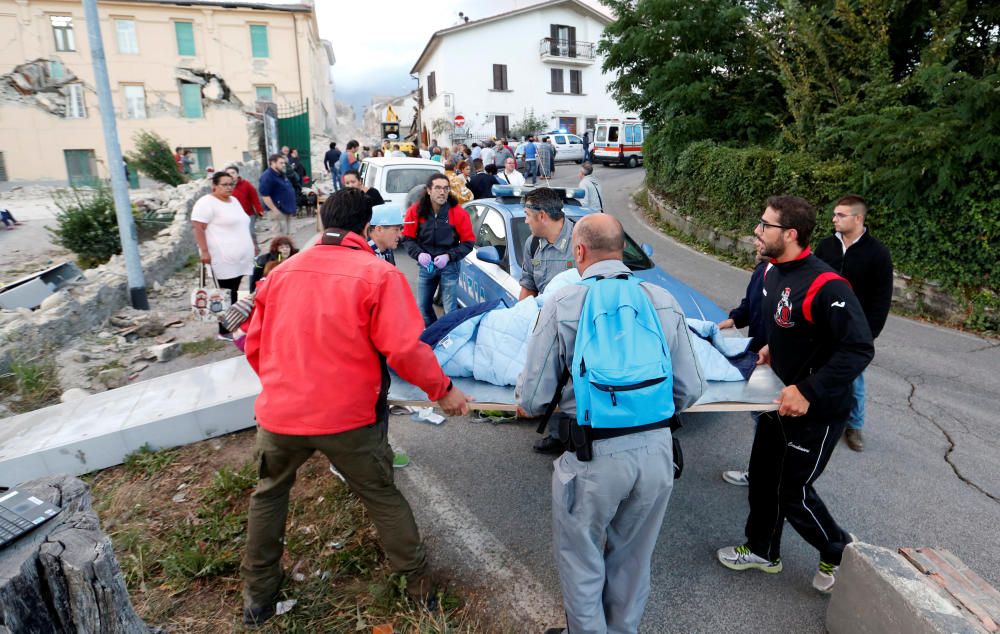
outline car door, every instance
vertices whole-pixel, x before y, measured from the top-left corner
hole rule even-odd
[[[476,236],[476,249],[462,261],[459,280],[459,300],[463,305],[468,306],[501,298],[506,305],[511,306],[516,303],[519,285],[510,274],[510,250],[508,242],[510,233],[505,215],[496,209],[480,203],[474,206],[476,217],[480,223]],[[489,246],[495,247],[500,258],[499,265],[480,260],[477,256],[477,250]]]
[[[558,161],[568,160],[566,156],[567,147],[566,134],[557,134],[552,136],[555,150],[555,160]]]
[[[584,155],[584,147],[582,138],[576,135],[567,135],[568,144],[565,157],[566,159],[578,162],[582,162]]]

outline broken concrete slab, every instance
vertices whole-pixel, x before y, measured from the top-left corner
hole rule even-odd
[[[181,344],[177,342],[172,342],[153,346],[152,346],[147,349],[149,353],[153,354],[158,362],[166,362],[172,360],[181,354]]]
[[[985,634],[990,631],[974,620],[970,612],[930,581],[901,555],[894,550],[855,541],[846,548],[827,613],[826,626],[830,634],[879,634],[887,632],[905,632],[909,634]]]

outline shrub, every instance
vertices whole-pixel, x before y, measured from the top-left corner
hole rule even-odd
[[[135,134],[134,139],[136,147],[135,151],[128,153],[126,157],[130,165],[149,177],[161,183],[176,186],[184,183],[187,179],[178,169],[171,150],[168,144],[163,138],[152,132],[141,130]]]
[[[113,196],[107,185],[102,183],[94,190],[71,189],[58,191],[54,196],[54,201],[59,210],[56,215],[56,228],[46,228],[53,237],[53,242],[77,254],[77,262],[84,268],[90,268],[108,261],[113,255],[121,253],[121,246]]]

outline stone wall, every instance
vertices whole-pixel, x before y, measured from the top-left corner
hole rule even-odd
[[[6,369],[13,356],[30,357],[65,344],[80,334],[92,332],[129,302],[128,284],[123,255],[116,255],[103,265],[84,271],[84,280],[67,286],[47,298],[38,309],[0,310],[0,369]],[[174,213],[173,220],[153,239],[140,243],[139,248],[143,271],[147,288],[172,276],[196,250],[189,214],[196,200],[210,191],[210,179],[203,179],[172,188],[167,188],[162,210]],[[239,164],[242,176],[257,183],[260,171],[256,163]]]
[[[897,272],[894,276],[893,307],[903,311],[924,314],[949,324],[958,325],[964,323],[968,315],[969,308],[957,299],[937,282],[916,280],[910,276]],[[752,236],[741,236],[699,223],[694,217],[681,215],[676,208],[658,194],[647,189],[649,209],[657,213],[661,220],[680,232],[707,243],[717,251],[731,254],[746,260],[748,264],[753,262],[755,248]]]

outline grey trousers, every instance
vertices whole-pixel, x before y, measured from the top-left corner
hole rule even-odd
[[[280,212],[274,217],[277,235],[292,236],[292,219],[296,216],[293,214],[287,214]]]
[[[593,460],[583,463],[568,451],[555,461],[552,483],[553,540],[569,634],[637,634],[650,589],[651,559],[673,486],[672,443],[670,430],[661,429],[593,442]]]

